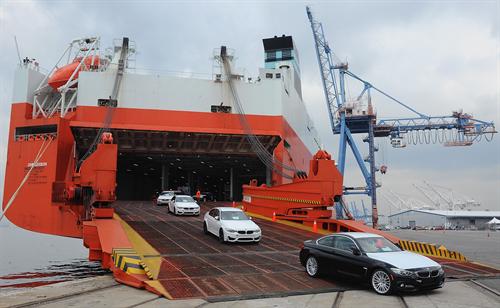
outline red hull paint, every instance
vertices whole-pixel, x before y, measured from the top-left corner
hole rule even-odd
[[[53,182],[72,182],[75,163],[73,153],[74,138],[70,127],[100,127],[105,117],[106,108],[102,107],[81,106],[63,118],[58,117],[31,119],[32,105],[28,103],[12,103],[3,204],[4,208],[26,174],[28,164],[33,161],[39,149],[43,145],[43,140],[23,141],[16,141],[15,134],[17,127],[57,124],[57,139],[52,141],[40,161],[47,164],[36,168],[20,191],[14,202],[6,214],[10,221],[25,229],[37,232],[72,237],[82,237],[83,231],[81,220],[84,210],[82,206],[72,206],[52,201]],[[115,108],[111,128],[132,130],[177,131],[245,135],[238,115],[218,113],[120,108]],[[283,117],[279,116],[246,115],[255,135],[270,135],[279,136],[282,140],[275,149],[274,155],[287,164],[306,171],[312,155]],[[274,172],[272,184],[280,184],[290,182]],[[285,150],[283,139],[291,146]]]

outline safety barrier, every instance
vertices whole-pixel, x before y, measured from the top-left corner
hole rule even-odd
[[[141,257],[137,254],[135,250],[130,248],[117,248],[112,250],[112,254],[113,260],[116,267],[129,274],[142,274],[147,275],[150,279],[152,276],[151,271],[146,271],[144,264],[141,260]]]
[[[458,252],[449,250],[442,245],[438,247],[436,245],[422,242],[403,240],[399,240],[399,244],[402,249],[420,254],[427,256],[458,261],[463,262],[467,261],[466,257],[462,254]]]

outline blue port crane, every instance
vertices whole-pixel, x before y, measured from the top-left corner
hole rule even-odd
[[[496,132],[494,123],[479,120],[461,111],[455,111],[449,116],[430,116],[418,111],[387,93],[350,71],[347,62],[340,61],[334,54],[325,37],[323,25],[314,18],[310,8],[306,7],[307,15],[311,25],[324,93],[326,101],[330,124],[333,134],[339,136],[338,161],[338,169],[344,175],[346,160],[346,150],[349,145],[365,181],[365,185],[357,187],[344,187],[344,195],[363,194],[371,197],[372,217],[373,228],[378,228],[377,196],[376,191],[379,186],[376,181],[376,172],[386,173],[387,166],[376,167],[375,153],[378,149],[375,144],[375,137],[389,137],[391,145],[395,148],[403,148],[408,144],[441,143],[447,146],[469,146],[483,138],[490,142]],[[377,121],[377,116],[373,111],[371,96],[371,91],[375,91],[407,110],[416,116],[404,118],[382,119]],[[346,78],[360,82],[363,89],[354,100],[347,100],[346,93]],[[368,155],[364,160],[354,138],[353,134],[367,134],[363,141],[368,143]]]

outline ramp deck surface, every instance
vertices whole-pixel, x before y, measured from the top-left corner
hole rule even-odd
[[[239,243],[223,244],[219,242],[217,236],[203,234],[203,215],[214,206],[231,206],[226,202],[207,202],[201,205],[201,216],[177,216],[167,213],[167,206],[158,207],[150,201],[119,201],[114,204],[117,213],[152,246],[158,251],[161,257],[161,264],[158,279],[162,285],[173,298],[198,298],[215,299],[297,294],[347,290],[367,287],[358,283],[354,284],[343,279],[311,278],[306,274],[298,258],[300,246],[305,240],[319,237],[321,235],[254,217],[254,221],[262,228],[263,236],[260,244]],[[467,278],[483,276],[498,276],[500,272],[490,268],[486,269],[478,265],[462,264],[436,260],[442,263],[448,278]]]
[[[315,279],[308,277],[300,263],[298,255],[302,241],[320,236],[314,233],[256,218],[253,220],[262,228],[263,236],[260,244],[242,243],[221,244],[216,236],[205,235],[202,230],[204,213],[214,206],[230,206],[230,203],[210,202],[202,204],[200,216],[177,216],[167,213],[167,206],[158,207],[151,202],[121,201],[115,203],[116,212],[161,254],[162,259],[161,268],[158,279],[173,298],[250,297],[261,295],[310,293],[324,291],[334,291],[352,289],[352,285],[326,279]]]

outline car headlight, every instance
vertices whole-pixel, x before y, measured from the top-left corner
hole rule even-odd
[[[262,230],[258,229],[253,232],[257,233],[260,233],[261,231]]]
[[[439,276],[440,275],[444,274],[444,271],[442,267],[439,267],[438,272]]]
[[[236,230],[232,229],[226,229],[227,232],[233,233],[238,232]]]
[[[406,277],[414,278],[416,277],[416,273],[403,269],[395,268],[391,268],[391,271],[398,275]]]

